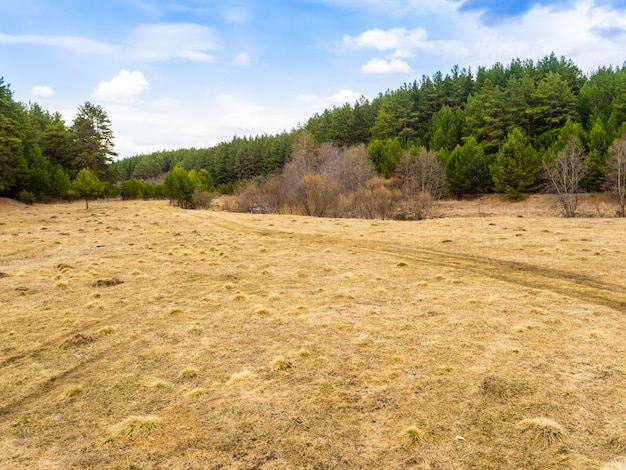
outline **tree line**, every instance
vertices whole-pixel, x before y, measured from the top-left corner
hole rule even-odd
[[[9,85],[0,76],[0,196],[15,198],[28,203],[71,197],[90,199],[101,196],[118,179],[111,164],[115,153],[110,120],[102,107],[86,102],[80,106],[73,121],[68,126],[58,112],[50,113],[34,102],[26,104],[15,101]]]
[[[0,82],[1,195],[39,199],[66,194],[66,183],[85,167],[93,171],[99,179],[109,183],[104,191],[127,198],[163,197],[186,207],[193,207],[189,190],[209,193],[207,184],[197,182],[197,172],[205,171],[211,179],[211,191],[240,194],[242,202],[262,187],[264,195],[272,185],[287,184],[280,191],[293,197],[300,181],[292,174],[300,155],[307,154],[307,184],[317,190],[299,188],[311,196],[330,181],[338,188],[335,196],[358,193],[352,185],[347,192],[337,172],[346,162],[356,168],[371,166],[371,177],[361,183],[360,207],[366,207],[362,194],[392,194],[412,190],[406,176],[417,171],[422,201],[447,196],[464,197],[493,192],[503,193],[516,200],[526,194],[547,189],[558,194],[554,171],[564,149],[577,156],[581,170],[576,178],[574,193],[615,189],[621,174],[615,163],[619,140],[626,127],[626,67],[602,67],[586,75],[570,60],[552,54],[537,61],[516,59],[506,66],[499,64],[474,71],[456,66],[447,74],[437,73],[381,94],[370,100],[365,98],[318,113],[296,129],[276,135],[238,137],[209,148],[190,148],[158,152],[112,161],[113,151],[109,122],[103,109],[86,102],[74,121],[67,127],[59,115],[46,112],[35,104],[14,103],[9,87]],[[171,184],[163,185],[167,176],[176,171],[176,180],[184,179],[180,170],[196,182],[192,184],[177,182],[188,190],[176,194]],[[303,203],[301,195],[299,203],[286,210],[320,214],[322,205]],[[443,180],[432,187],[419,172],[437,174]],[[347,213],[370,212],[374,209],[351,209]],[[311,151],[302,151],[304,140]]]

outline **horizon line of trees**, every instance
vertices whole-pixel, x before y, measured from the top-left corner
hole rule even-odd
[[[192,148],[156,152],[113,161],[113,138],[106,113],[100,107],[85,103],[70,126],[66,126],[58,113],[50,114],[35,104],[14,103],[9,87],[0,78],[0,194],[11,197],[28,196],[35,200],[68,193],[63,189],[56,189],[55,174],[74,178],[82,168],[90,168],[99,179],[107,183],[105,191],[116,196],[128,181],[140,189],[141,197],[167,197],[183,206],[193,206],[187,199],[181,200],[163,192],[161,182],[178,167],[184,171],[207,172],[213,183],[213,189],[223,194],[239,193],[252,182],[258,187],[288,173],[288,167],[297,157],[303,136],[327,158],[336,159],[359,148],[373,168],[375,178],[388,189],[394,187],[407,162],[405,157],[427,154],[443,176],[442,189],[431,195],[434,199],[444,195],[460,197],[491,192],[505,193],[513,199],[547,188],[558,193],[547,164],[556,160],[560,152],[575,139],[584,168],[576,185],[578,191],[602,191],[610,189],[614,176],[611,147],[626,130],[626,67],[602,67],[587,76],[570,60],[552,54],[538,61],[514,59],[507,67],[499,63],[490,68],[480,67],[476,72],[456,66],[445,76],[440,72],[378,95],[372,101],[365,98],[315,114],[302,126],[274,136],[237,137],[209,148]],[[325,175],[316,170],[311,174]]]
[[[294,138],[302,131],[308,131],[319,144],[329,142],[342,147],[364,144],[379,174],[388,178],[393,176],[399,156],[408,149],[422,147],[437,154],[441,161],[447,160],[457,145],[463,145],[473,137],[487,156],[496,156],[513,130],[517,128],[540,155],[556,154],[562,128],[571,124],[591,158],[589,173],[584,185],[588,191],[602,191],[608,147],[622,133],[626,119],[626,67],[602,67],[587,76],[570,60],[552,54],[538,61],[514,59],[507,67],[499,63],[490,68],[480,67],[476,72],[456,66],[445,76],[440,72],[378,95],[372,100],[362,98],[353,103],[334,107],[311,117],[303,126],[275,136],[239,137],[205,149],[190,148],[139,155],[115,162],[122,179],[145,179],[168,173],[175,165],[190,170],[207,169],[222,192],[229,192],[233,184],[280,171],[289,159]]]

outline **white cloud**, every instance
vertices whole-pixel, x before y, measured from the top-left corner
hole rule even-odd
[[[61,36],[23,35],[13,35],[0,33],[0,43],[9,44],[32,44],[59,47],[78,53],[84,54],[103,55],[111,55],[115,53],[116,48],[114,46],[86,38],[70,36]]]
[[[235,65],[246,66],[250,65],[251,61],[250,56],[246,53],[238,53],[235,58],[234,63]]]
[[[131,56],[137,59],[149,61],[158,61],[176,58],[182,58],[202,62],[212,62],[215,58],[207,51],[216,50],[218,46],[215,34],[212,29],[202,25],[187,23],[174,23],[170,24],[160,23],[142,25],[133,30],[128,40],[128,51]]]
[[[626,28],[626,19],[609,8],[599,7],[591,0],[579,0],[568,9],[553,9],[549,7],[536,6],[516,21],[490,26],[482,25],[477,12],[465,13],[457,13],[449,19],[450,28],[459,37],[463,37],[463,48],[456,51],[451,50],[450,54],[471,62],[463,64],[475,68],[479,66],[489,66],[498,61],[506,64],[515,58],[536,60],[552,53],[570,59],[584,71],[592,71],[603,65],[620,65],[624,62],[623,45],[618,38],[604,37],[598,33],[598,28]]]
[[[416,49],[421,49],[429,47],[428,36],[426,30],[419,28],[411,30],[407,30],[404,28],[393,28],[386,31],[378,29],[369,30],[356,37],[352,37],[347,34],[344,38],[344,43],[358,47],[373,48],[381,51],[394,50],[393,57],[412,58]]]
[[[344,45],[349,47],[375,49],[381,51],[389,51],[385,59],[373,58],[366,64],[361,67],[361,72],[367,74],[412,74],[412,69],[406,59],[414,59],[418,52],[436,54],[440,56],[457,56],[465,50],[458,42],[453,40],[439,41],[429,41],[427,32],[424,28],[408,29],[399,27],[387,30],[375,29],[369,30],[357,36],[345,35],[343,41]]]
[[[362,97],[362,94],[348,89],[343,89],[338,92],[328,96],[322,96],[315,94],[301,94],[296,97],[296,102],[300,104],[313,107],[318,111],[321,109],[348,103],[352,104]]]
[[[136,102],[130,106],[119,103],[107,105],[106,110],[111,120],[115,138],[116,150],[122,158],[163,149],[175,149],[185,147],[195,147],[200,148],[212,146],[224,141],[229,141],[236,135],[240,136],[278,133],[291,128],[301,119],[311,117],[308,115],[302,116],[301,109],[289,102],[277,105],[273,102],[269,104],[232,94],[222,94],[215,96],[198,97],[194,102],[166,99],[153,103]]]
[[[0,33],[0,44],[29,44],[51,46],[66,49],[76,53],[94,55],[117,55],[121,58],[130,58],[147,61],[159,61],[176,58],[185,59],[200,62],[212,62],[216,58],[208,52],[219,48],[216,36],[211,28],[197,24],[187,23],[155,23],[140,25],[131,32],[124,46],[108,44],[87,38],[70,36],[15,35]]]
[[[338,92],[334,94],[329,96],[326,98],[330,103],[341,104],[349,103],[352,104],[362,97],[360,93],[347,89],[343,89]]]
[[[33,86],[29,91],[30,94],[35,97],[42,98],[50,98],[54,97],[55,93],[53,88],[49,86]]]
[[[412,71],[410,65],[405,61],[398,59],[386,60],[375,58],[372,59],[366,64],[361,67],[361,71],[366,74],[410,74]]]
[[[144,75],[138,71],[130,72],[127,70],[122,70],[119,74],[110,81],[106,82],[100,82],[89,98],[98,101],[121,103],[127,103],[131,101],[149,88],[149,84]]]

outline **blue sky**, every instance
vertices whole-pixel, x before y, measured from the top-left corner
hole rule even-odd
[[[536,1],[448,0],[170,0],[0,0],[0,75],[11,85],[16,101],[35,101],[47,110],[61,112],[69,124],[84,101],[100,104],[109,114],[116,139],[116,149],[122,157],[164,149],[211,146],[237,135],[272,134],[291,129],[327,107],[355,101],[359,96],[371,97],[438,71],[446,73],[455,65],[476,69],[480,64],[489,67],[498,61],[507,64],[514,58],[537,60],[552,52],[573,60],[583,71],[591,72],[603,65],[621,66],[626,59],[626,2],[622,0],[540,0]]]

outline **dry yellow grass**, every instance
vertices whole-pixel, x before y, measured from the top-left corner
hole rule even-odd
[[[0,468],[44,468],[295,469],[302,468],[588,469],[621,468],[626,451],[626,221],[617,219],[576,219],[500,216],[406,222],[325,219],[180,210],[161,202],[95,201],[87,211],[81,203],[30,207],[0,205],[0,334],[2,339],[0,394]]]

